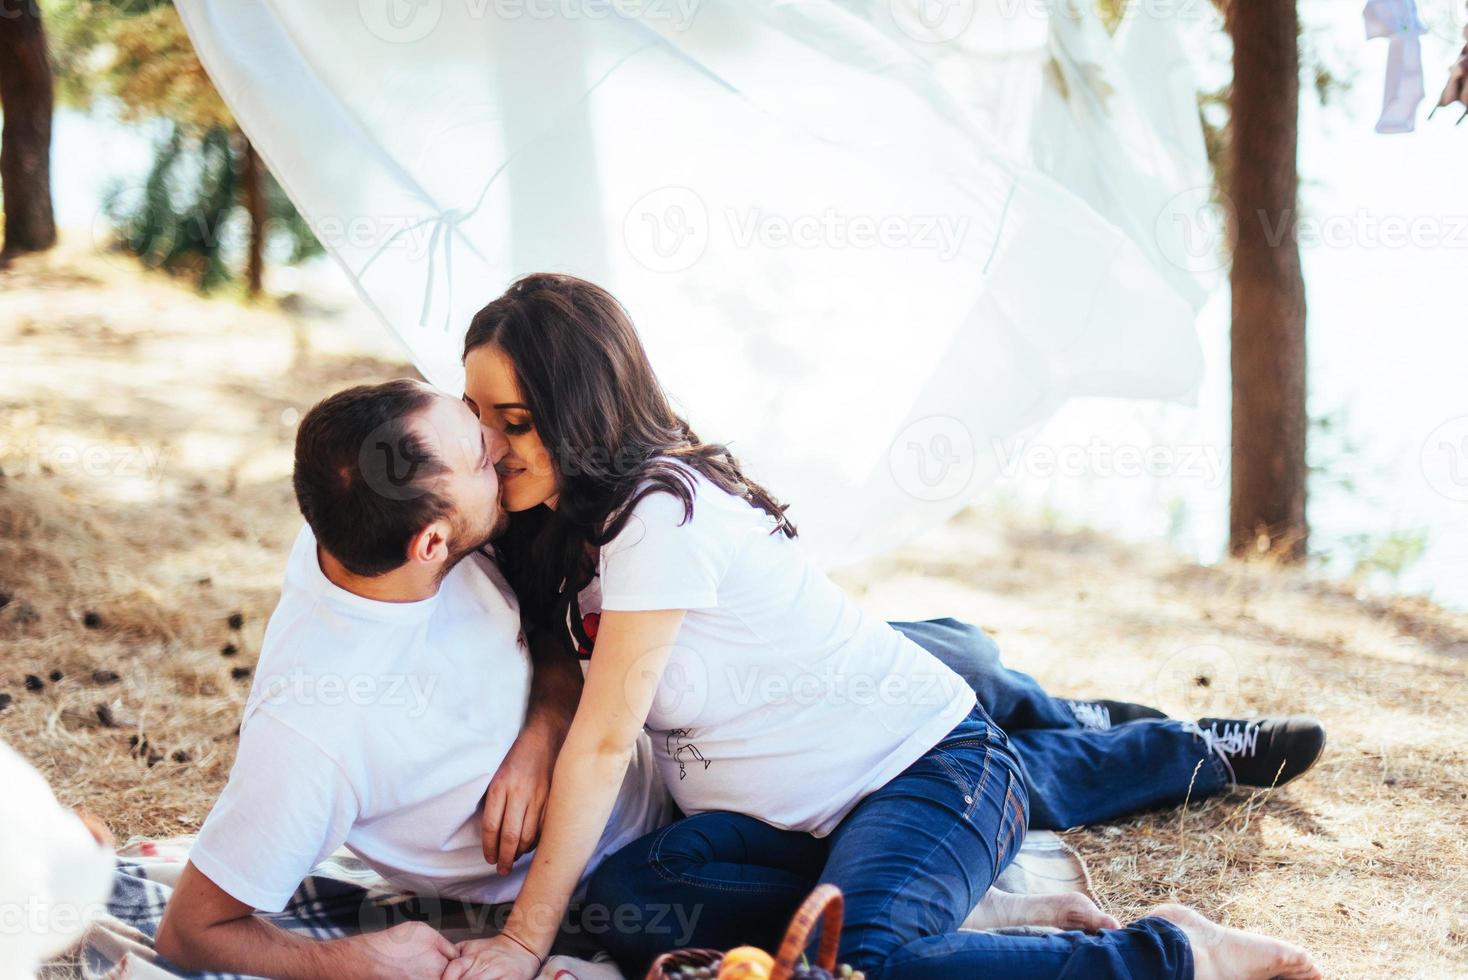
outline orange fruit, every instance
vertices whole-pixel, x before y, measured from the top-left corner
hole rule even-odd
[[[764,950],[751,946],[741,946],[726,952],[722,960],[717,975],[717,980],[765,980],[769,977],[774,965],[774,958]]]

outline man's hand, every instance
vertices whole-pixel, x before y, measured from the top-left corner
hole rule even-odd
[[[531,980],[540,973],[542,964],[535,956],[513,941],[500,936],[487,939],[466,941],[458,945],[458,958],[449,963],[442,975],[442,980]]]
[[[350,944],[351,952],[340,975],[368,980],[438,980],[445,975],[445,971],[458,956],[458,949],[431,926],[422,922],[406,922],[380,932],[366,934],[342,941]]]
[[[154,941],[157,952],[185,970],[302,980],[338,980],[344,978],[371,980],[439,980],[449,962],[458,956],[457,948],[429,925],[419,922],[404,923],[384,931],[322,942],[286,932],[222,890],[190,863],[183,870]]]
[[[533,848],[538,840],[560,741],[538,729],[527,726],[519,735],[491,781],[485,796],[482,824],[482,844],[485,861],[496,865],[499,875],[507,875],[518,858]]]

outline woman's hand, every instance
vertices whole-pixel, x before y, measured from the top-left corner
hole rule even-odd
[[[501,876],[508,875],[517,859],[536,846],[560,744],[527,726],[515,741],[490,783],[485,797],[482,820],[482,847],[486,861],[494,865]]]
[[[465,941],[458,945],[459,957],[449,962],[442,975],[442,980],[469,980],[474,977],[480,980],[532,980],[540,973],[542,964],[539,959],[517,943],[503,936],[497,936],[486,939]]]

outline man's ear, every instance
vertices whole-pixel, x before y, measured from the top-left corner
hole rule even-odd
[[[435,521],[428,525],[410,540],[408,551],[409,561],[425,564],[434,564],[447,560],[449,553],[449,537],[451,530],[448,521]]]

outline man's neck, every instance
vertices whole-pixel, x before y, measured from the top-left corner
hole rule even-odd
[[[354,594],[372,600],[391,603],[413,602],[431,598],[438,591],[439,579],[437,567],[429,567],[410,562],[401,567],[378,576],[367,577],[354,574],[318,545],[317,550],[318,563],[325,577],[336,586]]]

